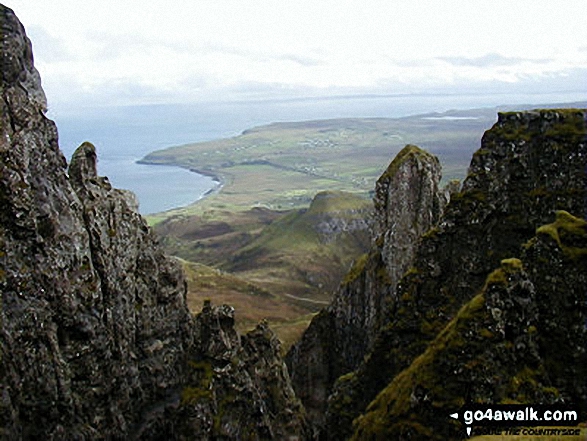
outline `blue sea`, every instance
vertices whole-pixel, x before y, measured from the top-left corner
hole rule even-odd
[[[573,102],[587,100],[587,94],[560,93],[556,94],[440,95],[412,95],[345,97],[314,99],[257,101],[224,103],[126,106],[78,110],[75,114],[68,112],[52,111],[47,115],[57,123],[61,148],[68,159],[82,142],[89,141],[97,147],[99,175],[108,176],[114,186],[131,190],[137,194],[142,214],[155,213],[190,204],[200,199],[219,184],[211,178],[177,167],[136,164],[149,152],[167,147],[234,136],[249,128],[274,122],[353,117],[399,117],[417,114],[506,105],[524,105]]]

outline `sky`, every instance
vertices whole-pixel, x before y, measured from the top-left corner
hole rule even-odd
[[[76,0],[7,0],[3,3],[15,11],[32,41],[36,67],[40,72],[50,108],[64,109],[136,104],[222,102],[317,97],[435,93],[577,92],[578,98],[584,98],[587,81],[587,5],[584,0],[404,0],[336,0],[176,0],[167,2],[146,0],[106,0],[87,2]]]

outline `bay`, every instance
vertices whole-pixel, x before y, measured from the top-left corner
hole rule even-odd
[[[107,176],[115,187],[129,189],[137,194],[142,214],[155,213],[190,204],[200,199],[220,184],[214,178],[176,167],[136,164],[139,160],[152,151],[172,146],[233,136],[253,127],[274,122],[298,121],[335,118],[374,117],[396,118],[410,115],[506,105],[519,105],[525,108],[534,104],[561,103],[586,100],[587,94],[576,93],[471,95],[427,94],[314,98],[216,103],[125,106],[78,109],[74,112],[62,109],[49,111],[48,116],[56,121],[59,131],[60,147],[68,159],[76,148],[86,140],[95,145],[98,153],[98,173]]]

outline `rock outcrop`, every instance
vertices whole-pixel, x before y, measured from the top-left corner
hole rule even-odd
[[[401,275],[408,269],[414,254],[418,238],[438,220],[443,202],[442,193],[439,189],[440,167],[438,159],[415,146],[408,145],[394,159],[377,183],[374,201],[375,209],[371,251],[358,259],[336,293],[331,305],[314,318],[300,342],[293,347],[288,354],[287,359],[295,389],[317,427],[322,425],[327,400],[334,382],[339,376],[355,369],[369,350],[374,341],[379,329],[388,319],[395,297],[396,287]]]
[[[56,126],[43,115],[46,107],[38,74],[33,65],[30,44],[13,12],[3,7],[0,12],[2,32],[2,109],[0,151],[1,244],[2,328],[2,425],[7,438],[85,439],[126,434],[146,405],[163,399],[169,391],[181,383],[185,352],[190,343],[189,324],[191,320],[185,304],[185,286],[179,265],[163,255],[145,222],[128,203],[126,195],[111,188],[107,181],[96,176],[95,152],[91,144],[84,145],[75,154],[68,174],[66,162],[58,147]]]
[[[296,440],[309,439],[308,427],[303,417],[304,411],[291,386],[287,369],[280,355],[280,342],[264,321],[241,338],[234,329],[234,309],[226,305],[215,307],[206,302],[202,311],[196,318],[196,341],[201,343],[197,346],[194,361],[190,361],[189,380],[181,394],[181,407],[178,416],[178,425],[186,440],[193,439],[189,434],[198,433],[201,440],[229,439],[255,439]]]
[[[587,388],[584,380],[587,374],[587,331],[584,326],[587,310],[585,299],[587,283],[587,222],[560,210],[554,223],[538,228],[535,238],[524,244],[520,258],[503,259],[500,267],[488,276],[481,291],[463,306],[454,317],[421,354],[386,387],[369,406],[366,414],[358,419],[353,439],[399,439],[432,440],[462,439],[465,431],[461,424],[446,417],[467,403],[521,403],[538,404],[573,403],[584,421],[587,414]]]
[[[115,189],[96,171],[96,149],[86,142],[74,154],[69,167],[58,146],[57,126],[45,116],[46,103],[24,29],[11,10],[0,5],[1,46],[0,121],[0,362],[0,436],[4,439],[88,440],[107,439],[283,439],[288,437],[304,439],[304,415],[289,385],[287,372],[270,331],[263,325],[241,339],[230,326],[230,314],[209,307],[195,321],[189,313],[185,301],[186,287],[180,265],[163,254],[153,233],[136,210],[137,203],[132,193]],[[194,423],[193,415],[207,416]],[[198,406],[211,410],[198,413]]]
[[[396,157],[382,176],[377,181],[374,200],[375,210],[375,221],[373,235],[373,241],[381,246],[381,255],[390,279],[397,282],[408,268],[414,257],[417,242],[420,236],[430,229],[438,220],[444,205],[443,194],[438,190],[441,177],[441,168],[438,159],[415,146],[407,145]]]
[[[587,111],[576,109],[499,113],[498,122],[483,137],[481,148],[474,155],[461,193],[453,197],[437,227],[423,237],[412,268],[402,279],[398,293],[399,302],[391,323],[381,330],[376,347],[364,364],[351,376],[341,381],[338,396],[333,395],[331,421],[335,421],[342,402],[361,403],[343,407],[354,419],[382,389],[404,369],[413,364],[455,316],[463,304],[468,303],[482,288],[490,274],[505,259],[518,258],[524,255],[524,247],[540,227],[553,221],[556,211],[565,210],[583,220],[587,214],[587,175],[585,171],[587,164]],[[584,351],[576,348],[585,347],[585,333],[578,330],[585,321],[585,287],[580,278],[564,276],[565,271],[573,271],[574,262],[558,262],[541,277],[531,280],[542,293],[542,317],[548,316],[549,330],[539,338],[547,342],[552,333],[566,336],[566,344],[559,340],[559,344],[570,346],[573,354],[570,369],[577,369],[584,361]],[[560,383],[565,401],[581,406],[586,402],[577,391],[571,393],[573,380],[551,370],[545,388]],[[564,316],[555,297],[559,287],[565,287],[565,304],[577,307],[578,311],[569,322],[556,324],[550,308]],[[558,364],[558,355],[546,344],[540,353],[541,361],[546,365]],[[458,375],[444,377],[444,383],[452,385],[460,381]],[[579,248],[584,245],[579,233],[571,238]],[[422,431],[416,430],[413,439],[428,439]],[[493,398],[490,394],[479,398],[491,403]],[[532,399],[521,396],[519,402],[532,403]],[[464,358],[450,361],[467,364]],[[352,431],[349,423],[345,437]],[[403,424],[390,415],[395,424]]]
[[[323,243],[330,243],[339,239],[341,236],[350,235],[357,241],[361,240],[363,235],[367,236],[369,230],[370,212],[368,209],[358,208],[353,194],[337,191],[323,191],[316,194],[305,214],[306,222],[311,225],[319,235],[319,240]]]
[[[505,259],[522,256],[521,246],[533,237],[537,228],[552,221],[557,210],[564,210],[583,219],[587,215],[586,145],[586,110],[569,109],[503,113],[499,115],[498,122],[484,135],[481,148],[474,155],[461,192],[453,194],[439,221],[415,242],[411,261],[407,267],[396,266],[402,281],[394,281],[388,276],[389,260],[382,256],[385,242],[380,238],[393,237],[386,229],[395,225],[381,223],[377,253],[372,253],[347,275],[347,281],[360,281],[354,291],[347,291],[346,299],[338,293],[331,306],[317,316],[304,338],[289,355],[294,386],[302,400],[307,400],[305,393],[312,390],[311,373],[317,372],[323,385],[337,378],[335,386],[320,389],[319,406],[308,406],[321,428],[324,439],[346,439],[353,434],[353,422],[394,378],[413,363],[457,314],[483,287],[488,275]],[[336,345],[339,328],[333,310],[339,305],[347,306],[346,341],[363,342],[366,352],[353,353],[352,347]],[[583,304],[584,288],[579,277],[573,279],[573,304]],[[370,323],[364,322],[365,310],[382,311],[380,317]],[[585,335],[561,332],[579,347]],[[370,305],[362,309],[348,308],[352,304]],[[346,360],[350,357],[358,361],[356,369]],[[402,417],[390,416],[400,426]],[[580,393],[567,394],[577,400]],[[368,303],[368,299],[379,299],[376,304]],[[544,360],[550,360],[549,354],[542,354]],[[329,399],[326,407],[323,403],[325,395]],[[545,305],[550,301],[544,293]],[[304,365],[305,371],[295,370]],[[367,274],[380,275],[378,279]],[[573,360],[575,370],[579,363]]]

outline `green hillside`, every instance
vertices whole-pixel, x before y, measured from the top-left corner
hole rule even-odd
[[[308,206],[314,195],[324,190],[338,190],[367,195],[374,187],[375,182],[395,155],[408,143],[418,145],[438,156],[443,164],[445,181],[465,176],[470,156],[478,147],[480,137],[495,121],[495,108],[413,116],[405,118],[389,118],[340,119],[272,124],[247,130],[236,137],[169,148],[151,153],[143,159],[142,163],[176,165],[218,177],[223,186],[222,190],[191,207],[187,211],[227,210],[234,211],[260,206],[281,210]]]
[[[369,243],[368,222],[372,206],[371,201],[359,196],[342,192],[324,192],[317,195],[309,208],[279,212],[258,208],[235,213],[223,212],[210,217],[195,215],[172,216],[154,226],[168,252],[188,261],[209,265],[250,281],[275,295],[303,304],[307,308],[313,310],[327,303],[331,294],[348,269],[354,258],[365,252]]]
[[[355,259],[367,250],[369,243],[368,220],[371,214],[372,202],[368,199],[349,193],[335,191],[318,193],[309,208],[284,211],[274,211],[263,207],[238,212],[218,211],[190,215],[184,214],[171,216],[156,225],[155,229],[167,251],[183,260],[188,282],[188,303],[192,312],[199,312],[205,299],[210,298],[216,303],[228,303],[235,307],[237,326],[243,330],[255,325],[261,318],[267,318],[286,347],[301,335],[311,318],[311,314],[328,304],[332,293]]]
[[[354,259],[366,251],[369,243],[368,225],[366,221],[371,211],[371,202],[358,196],[341,192],[324,192],[317,195],[308,209],[297,210],[286,215],[271,224],[249,243],[233,255],[222,267],[236,274],[270,287],[271,291],[287,296],[291,299],[297,297],[314,299],[311,303],[321,306],[330,300],[331,292],[335,289]]]
[[[444,181],[464,177],[472,154],[479,147],[481,135],[496,121],[496,109],[478,109],[396,118],[342,119],[271,124],[247,130],[237,137],[170,148],[148,154],[143,163],[177,165],[216,176],[223,183],[221,188],[195,204],[149,217],[168,253],[199,264],[199,271],[187,270],[192,310],[197,312],[206,296],[235,305],[239,326],[246,326],[261,317],[271,317],[273,327],[284,341],[292,341],[304,328],[310,314],[327,304],[352,262],[360,257],[368,247],[368,230],[355,227],[369,218],[372,207],[371,196],[376,181],[399,151],[407,144],[416,144],[439,157],[442,163]],[[265,296],[253,295],[252,292],[264,292]],[[214,282],[206,287],[205,280]]]

